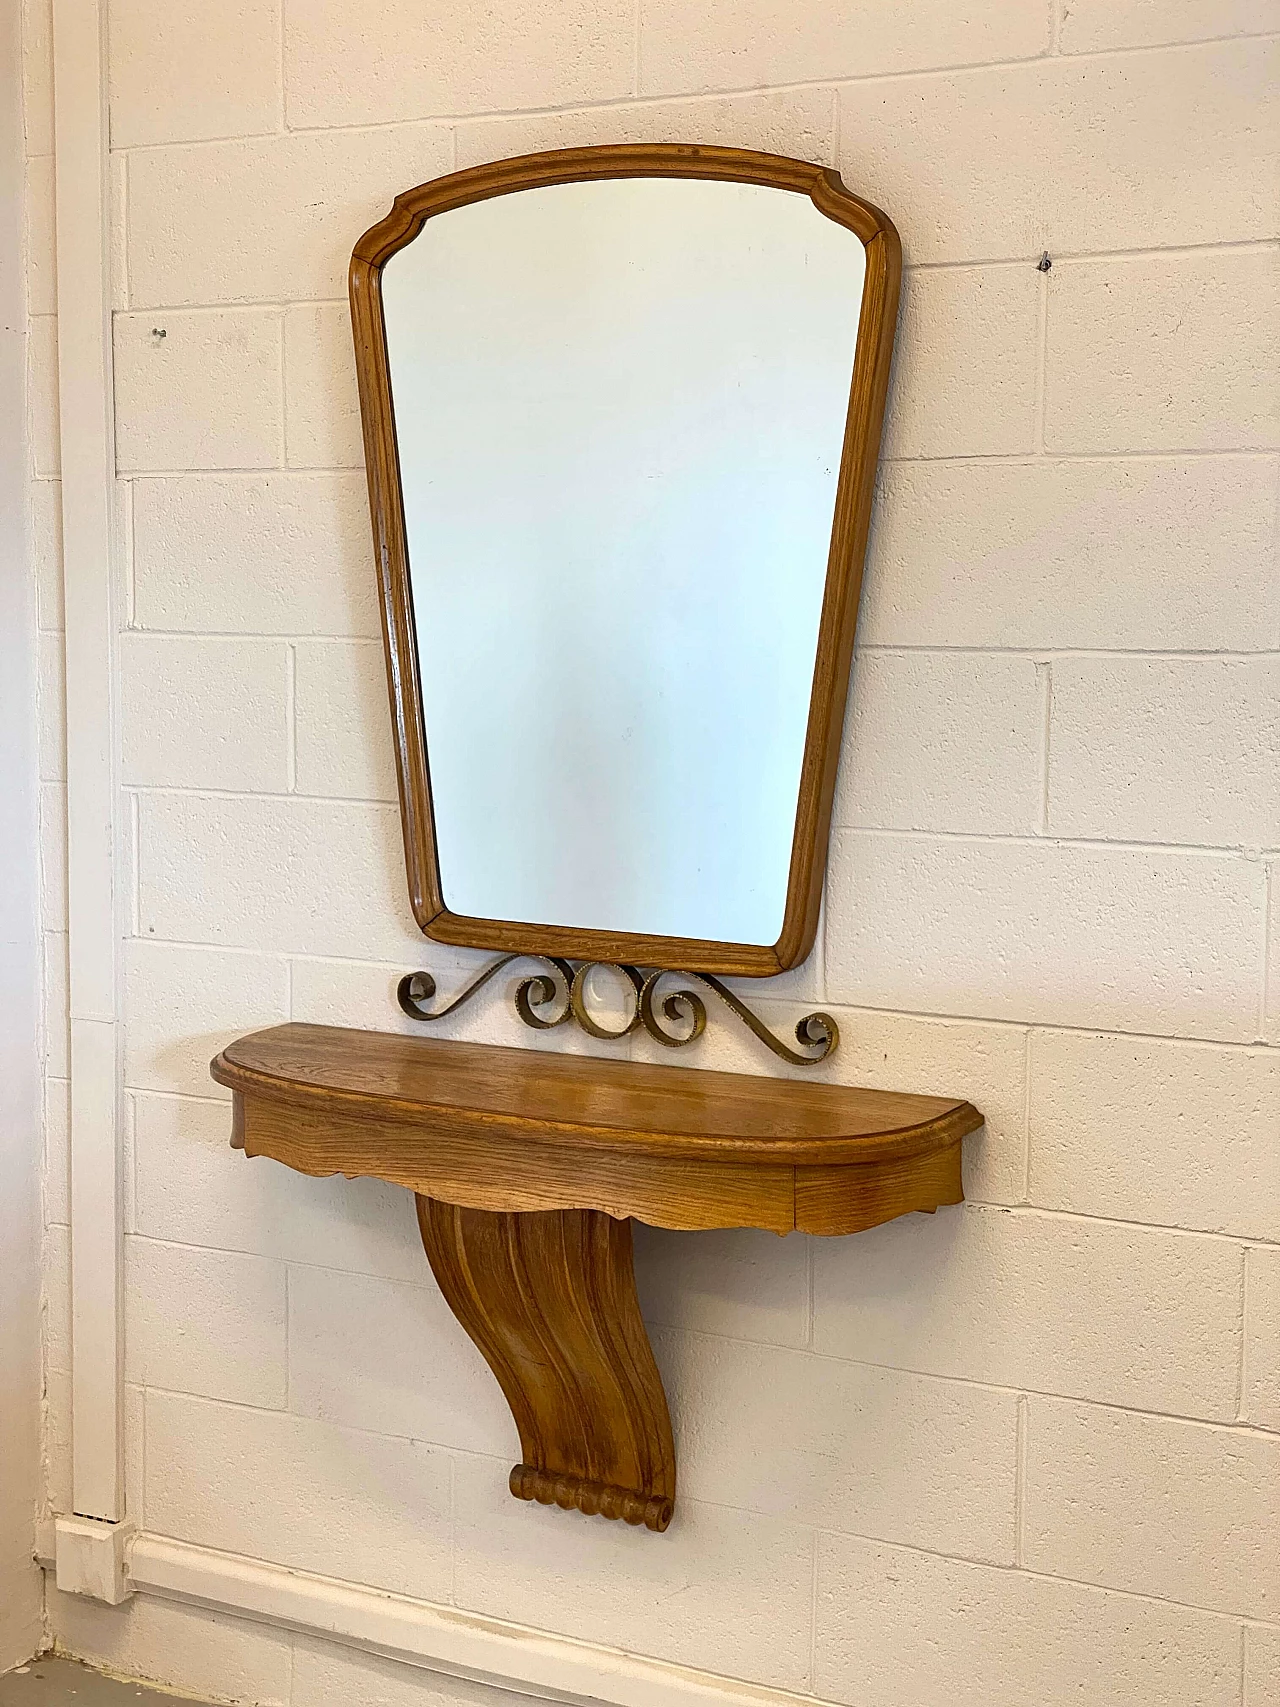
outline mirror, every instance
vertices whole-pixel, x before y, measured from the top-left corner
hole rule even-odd
[[[720,972],[776,973],[807,955],[815,928],[897,296],[898,246],[890,223],[819,167],[740,151],[651,146],[567,151],[477,168],[410,191],[355,249],[352,304],[414,913],[428,936],[453,943]]]

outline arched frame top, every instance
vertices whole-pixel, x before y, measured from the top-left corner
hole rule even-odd
[[[847,190],[834,170],[789,158],[745,150],[670,144],[639,144],[560,150],[514,158],[451,174],[398,195],[388,216],[360,237],[353,254],[348,278],[410,897],[416,922],[430,939],[453,945],[599,961],[615,961],[741,976],[771,976],[805,960],[816,935],[826,863],[828,836],[898,303],[902,253],[896,231],[884,213]],[[855,233],[865,247],[866,272],[820,619],[782,930],[771,946],[655,936],[471,917],[452,912],[445,905],[437,853],[411,594],[402,490],[381,291],[382,268],[436,215],[501,195],[558,184],[633,177],[675,177],[751,184],[805,194],[822,214]]]

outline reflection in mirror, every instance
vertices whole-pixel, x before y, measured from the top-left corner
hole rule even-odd
[[[551,184],[454,207],[433,217],[383,265],[381,285],[440,890],[448,911],[473,918],[752,945],[775,944],[782,930],[832,528],[865,275],[864,241],[794,190],[671,176]]]

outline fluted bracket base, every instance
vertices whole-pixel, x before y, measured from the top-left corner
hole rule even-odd
[[[600,1515],[659,1532],[665,1531],[673,1516],[674,1500],[668,1497],[655,1495],[646,1498],[632,1490],[589,1481],[566,1475],[553,1476],[526,1464],[518,1464],[511,1469],[509,1484],[511,1493],[518,1498],[580,1511],[587,1515]]]
[[[448,1304],[493,1371],[510,1406],[520,1437],[522,1460],[510,1473],[510,1490],[517,1497],[665,1531],[672,1518],[676,1480],[674,1447],[666,1398],[642,1320],[634,1286],[631,1224],[598,1211],[575,1209],[505,1213],[463,1208],[418,1195],[418,1218],[429,1263]]]

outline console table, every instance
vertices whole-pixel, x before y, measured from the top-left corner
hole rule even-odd
[[[673,1229],[748,1227],[829,1235],[854,1233],[907,1212],[961,1202],[961,1141],[983,1118],[965,1101],[291,1023],[240,1038],[212,1061],[212,1077],[233,1092],[233,1146],[312,1175],[374,1176],[413,1190],[427,1259],[446,1300],[497,1376],[520,1433],[522,1460],[510,1474],[513,1495],[663,1530],[671,1521],[676,1485],[675,1455],[666,1400],[639,1310],[632,1268],[631,1218]]]

